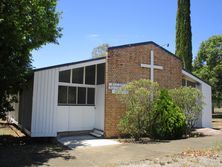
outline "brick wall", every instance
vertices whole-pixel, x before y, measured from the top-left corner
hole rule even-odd
[[[144,64],[150,64],[150,54],[151,48],[154,52],[154,64],[163,66],[163,70],[154,70],[154,81],[158,82],[161,87],[168,88],[173,88],[181,86],[182,76],[182,68],[181,61],[177,58],[171,55],[167,52],[160,48],[154,44],[150,43],[151,44],[143,44],[134,46],[124,47],[119,47],[109,49],[108,54],[106,66],[106,73],[105,108],[105,137],[112,137],[120,135],[117,128],[118,121],[126,110],[124,105],[120,103],[117,97],[117,94],[113,94],[109,87],[109,83],[126,83],[135,80],[142,79],[150,79],[150,70],[147,68],[143,68],[139,65]]]

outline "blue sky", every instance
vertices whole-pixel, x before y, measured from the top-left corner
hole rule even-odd
[[[33,66],[37,68],[76,61],[87,59],[91,58],[92,49],[101,44],[107,43],[111,46],[132,43],[149,41],[153,41],[161,45],[168,43],[171,45],[167,49],[174,53],[175,51],[175,32],[177,4],[177,0],[95,0],[59,0],[58,3],[57,10],[63,12],[60,21],[60,25],[63,29],[63,36],[58,40],[60,45],[52,44],[48,44],[33,52]],[[213,35],[221,34],[222,30],[222,24],[221,20],[222,12],[222,0],[191,0],[191,11],[193,52],[193,56],[195,57],[201,42]]]

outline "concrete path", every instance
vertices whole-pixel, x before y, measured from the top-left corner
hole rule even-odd
[[[111,145],[115,145],[122,144],[116,140],[112,139],[99,139],[94,137],[90,135],[82,135],[80,136],[73,136],[65,137],[61,137],[57,139],[60,143],[70,148],[71,149],[83,148],[92,147],[106,146]]]
[[[163,156],[175,154],[180,153],[189,149],[204,149],[216,146],[222,144],[222,135],[215,136],[211,136],[185,139],[181,140],[166,141],[158,142],[151,142],[147,144],[134,144],[130,143],[124,144],[112,145],[100,147],[94,147],[78,148],[70,150],[68,153],[76,159],[69,160],[65,160],[61,158],[50,159],[46,165],[48,164],[51,166],[82,166],[80,167],[89,166],[117,166],[128,163],[135,162],[151,158],[156,158],[156,157],[160,158]]]

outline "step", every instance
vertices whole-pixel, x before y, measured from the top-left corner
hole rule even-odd
[[[98,138],[101,138],[103,136],[101,134],[97,134],[97,133],[92,132],[89,134]]]
[[[104,135],[104,132],[98,129],[94,129],[93,132],[101,135]]]

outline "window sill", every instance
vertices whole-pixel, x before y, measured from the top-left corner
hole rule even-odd
[[[56,106],[90,106],[88,107],[92,106],[90,107],[95,107],[95,104],[90,105],[92,104],[72,104],[74,105],[70,104],[59,104]]]

